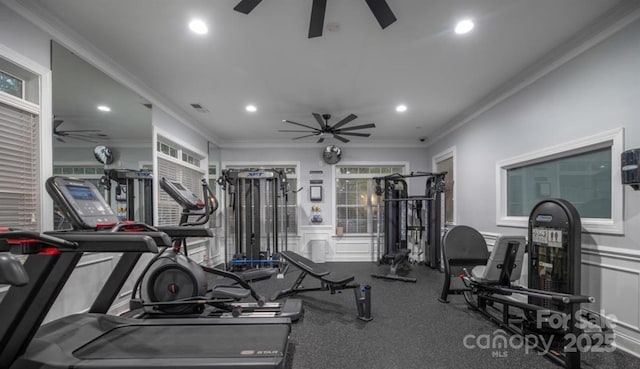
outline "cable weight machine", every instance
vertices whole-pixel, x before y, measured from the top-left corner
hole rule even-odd
[[[115,169],[106,169],[105,174],[100,180],[107,192],[107,202],[112,206],[112,182],[115,182],[115,197],[116,205],[114,210],[116,211],[120,220],[127,220],[136,221],[146,224],[153,224],[153,173],[149,171],[145,170]],[[119,211],[120,207],[125,208],[125,214]],[[139,213],[136,217],[136,208],[138,208]],[[138,194],[136,196],[136,183],[137,185]],[[119,206],[122,202],[126,206]]]
[[[374,274],[373,277],[415,283],[416,279],[399,275],[398,272],[410,270],[410,243],[417,245],[423,258],[422,262],[435,269],[440,263],[440,250],[442,206],[442,193],[444,189],[444,180],[446,173],[413,172],[407,175],[397,173],[382,177],[375,177],[377,201],[377,238],[378,264],[390,264],[388,274]],[[409,196],[406,178],[426,177],[425,190],[425,195],[415,196]],[[381,219],[381,206],[384,202],[384,220]],[[384,237],[382,234],[380,225],[384,222]],[[384,238],[384,251],[382,240]]]
[[[244,271],[269,267],[279,266],[279,250],[287,250],[287,229],[288,221],[287,208],[289,185],[285,172],[278,169],[247,169],[229,169],[223,170],[218,183],[227,195],[222,197],[223,201],[229,200],[228,206],[224,205],[225,209],[231,210],[233,217],[233,241],[234,253],[229,261],[229,241],[230,231],[229,216],[225,224],[225,265],[227,269],[234,271]]]

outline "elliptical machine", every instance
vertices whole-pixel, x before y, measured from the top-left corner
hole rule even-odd
[[[143,284],[146,288],[139,292],[144,301],[157,302],[183,301],[196,298],[205,298],[207,292],[207,279],[204,271],[200,265],[188,257],[186,238],[185,232],[173,232],[168,228],[162,229],[172,237],[172,246],[161,253],[149,263],[138,280],[133,290],[133,301],[135,301],[136,293]],[[181,197],[179,201],[183,207],[178,227],[192,227],[191,237],[212,237],[211,231],[201,228],[194,228],[207,223],[211,214],[217,210],[217,203],[211,195],[207,196],[207,201],[203,202],[178,182],[171,182],[163,177],[160,182],[160,187],[173,197],[175,193]],[[203,304],[189,304],[175,305],[157,305],[155,309],[168,313],[178,314],[185,313],[197,313],[203,311]],[[208,187],[203,179],[203,193],[207,195]],[[195,221],[188,221],[191,216],[199,216]],[[243,292],[240,297],[246,297]]]
[[[207,223],[211,214],[217,210],[218,204],[206,181],[202,180],[203,201],[179,182],[161,178],[160,187],[183,207],[179,226],[163,226],[158,228],[172,237],[172,247],[166,249],[149,263],[137,281],[134,289],[131,308],[150,307],[144,311],[151,314],[201,314],[206,304],[218,309],[207,312],[207,316],[243,316],[248,317],[257,316],[288,317],[294,322],[302,315],[302,302],[298,299],[288,299],[281,303],[267,303],[266,298],[260,295],[243,279],[234,273],[201,265],[189,258],[186,240],[189,237],[214,237],[210,229],[199,227]],[[232,280],[231,285],[218,285],[208,289],[207,274],[219,276]],[[256,303],[240,303],[236,301],[251,296]],[[189,303],[189,301],[199,301],[202,303]],[[188,221],[193,217],[198,217],[193,221]],[[135,297],[139,293],[140,298]]]

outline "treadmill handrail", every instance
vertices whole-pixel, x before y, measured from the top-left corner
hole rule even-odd
[[[19,240],[28,241],[33,240],[45,245],[54,247],[60,249],[67,249],[74,250],[79,248],[79,244],[75,242],[48,235],[42,234],[38,232],[30,231],[15,230],[15,231],[0,233],[0,239],[7,240],[7,241],[14,240]],[[7,242],[7,244],[11,245],[11,242]]]
[[[158,247],[153,238],[145,232],[136,233],[86,232],[61,231],[55,232],[46,232],[46,235],[51,235],[77,244],[79,246],[71,251],[84,253],[87,252],[145,252],[158,253]],[[168,238],[167,234],[161,234]]]
[[[170,237],[174,238],[193,237],[203,237],[210,238],[214,237],[213,229],[207,228],[188,227],[182,226],[157,226],[158,230],[165,233]]]

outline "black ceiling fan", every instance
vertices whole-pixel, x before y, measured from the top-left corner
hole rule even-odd
[[[63,122],[64,124],[64,120],[54,118],[53,123],[53,135],[56,139],[58,141],[62,143],[67,143],[63,138],[68,138],[88,142],[97,143],[97,140],[108,140],[108,136],[99,130],[88,130],[84,129],[78,130],[60,130],[58,129]]]
[[[326,137],[325,135],[329,135],[345,143],[349,142],[350,140],[341,136],[348,136],[369,137],[371,133],[361,133],[351,132],[351,131],[376,127],[374,123],[367,124],[342,128],[343,126],[357,118],[356,114],[349,114],[349,115],[332,126],[327,123],[331,117],[330,113],[321,115],[317,113],[312,113],[320,128],[315,127],[287,120],[283,120],[283,122],[307,128],[309,130],[279,130],[279,132],[298,132],[309,133],[309,134],[293,138],[295,140],[313,136],[321,136],[316,143],[322,143]]]
[[[308,38],[313,38],[322,36],[324,25],[324,20],[327,0],[313,0]],[[381,27],[384,29],[396,21],[397,19],[387,3],[386,0],[365,0]],[[248,14],[263,0],[241,0],[233,9],[244,14]]]

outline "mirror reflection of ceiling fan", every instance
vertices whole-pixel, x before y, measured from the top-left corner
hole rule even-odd
[[[306,130],[279,130],[279,132],[296,132],[307,133],[309,134],[293,138],[292,140],[300,139],[313,136],[320,136],[317,143],[322,143],[326,137],[331,136],[336,139],[345,143],[349,142],[350,140],[342,136],[348,136],[369,137],[371,133],[357,133],[352,131],[356,130],[374,128],[377,126],[373,123],[355,126],[343,127],[348,123],[358,118],[355,114],[351,114],[331,126],[328,122],[331,117],[330,113],[321,115],[317,113],[312,113],[318,124],[319,128],[287,120],[283,120],[283,122],[296,125],[308,129]]]
[[[59,128],[65,121],[61,119],[57,119],[56,120],[54,116],[53,125],[53,135],[57,141],[62,143],[66,143],[65,139],[70,139],[83,141],[88,142],[96,143],[102,140],[109,140],[108,135],[104,134],[101,130],[86,129],[70,130],[59,130]]]

